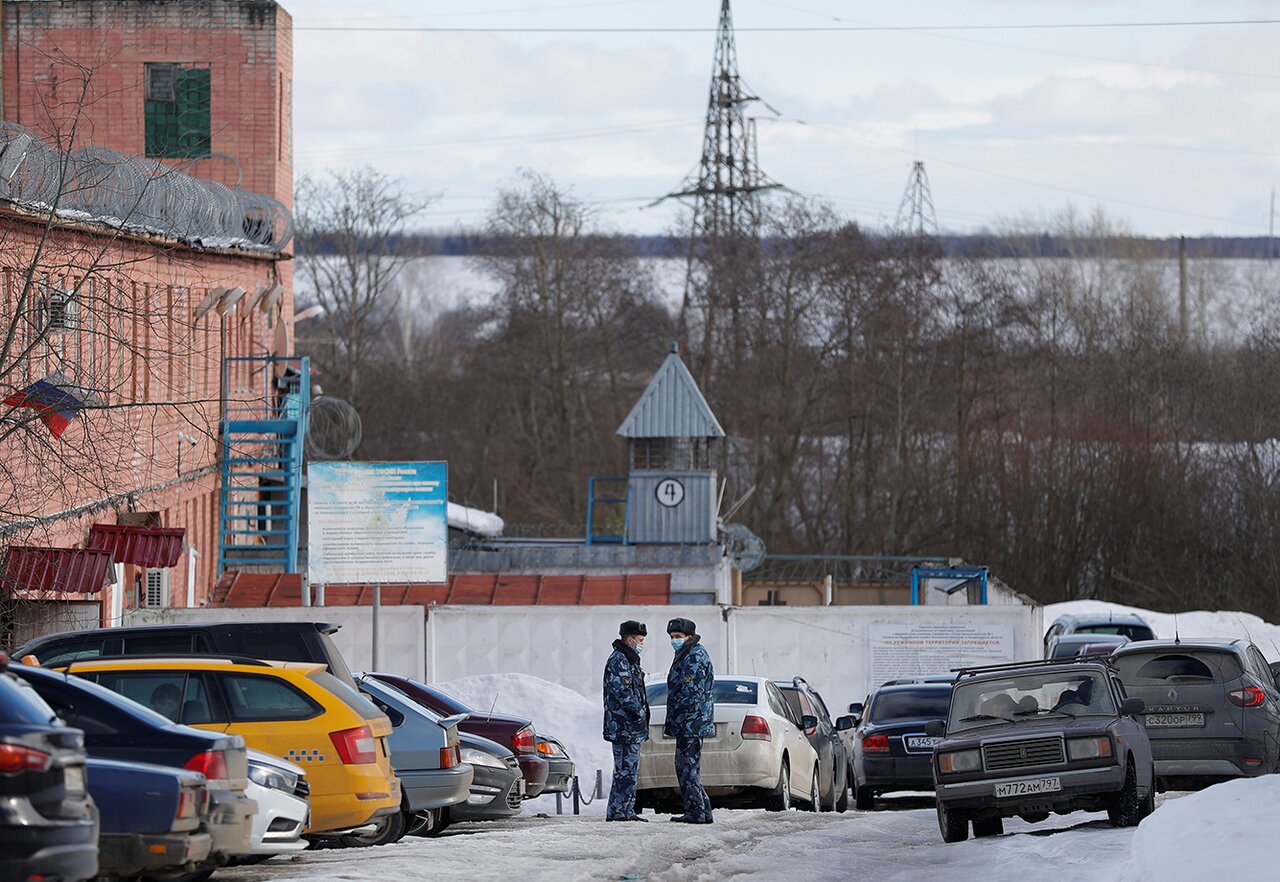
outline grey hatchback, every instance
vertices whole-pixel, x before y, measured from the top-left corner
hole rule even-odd
[[[1255,776],[1280,771],[1280,688],[1268,662],[1249,640],[1198,639],[1145,641],[1121,646],[1114,654],[1114,663],[1129,694],[1145,700],[1143,721],[1151,743],[1160,789],[1193,790],[1231,778]]]

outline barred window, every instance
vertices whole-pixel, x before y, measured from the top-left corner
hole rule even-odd
[[[146,155],[150,157],[171,158],[187,158],[209,156],[211,152],[210,96],[211,72],[208,68],[185,67],[171,63],[149,63],[145,66],[145,101],[144,106]]]

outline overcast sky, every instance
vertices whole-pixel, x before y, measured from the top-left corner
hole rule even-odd
[[[893,0],[733,0],[741,75],[779,115],[758,103],[760,164],[767,175],[800,193],[825,198],[849,218],[874,228],[892,222],[914,158],[925,161],[941,228],[962,233],[1017,219],[1098,206],[1142,235],[1266,235],[1273,187],[1280,183],[1280,23],[1084,28],[954,30],[836,30],[867,25],[946,27],[1280,19],[1280,3],[1237,0]],[[441,193],[425,222],[438,231],[479,226],[497,190],[523,166],[545,173],[597,207],[604,227],[622,232],[661,233],[670,229],[675,210],[647,204],[678,186],[699,160],[720,0],[335,0],[282,0],[294,17],[296,162],[299,172],[368,164],[402,178],[409,190]],[[654,32],[572,32],[573,28],[706,30]],[[418,30],[355,31],[353,26]]]

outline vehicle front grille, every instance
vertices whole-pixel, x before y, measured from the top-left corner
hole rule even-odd
[[[518,788],[514,785],[509,789],[506,797],[506,801],[509,808],[516,810],[520,810],[522,800]]]
[[[514,769],[518,768],[518,763],[517,759],[513,756],[507,756],[504,760],[506,764],[509,769]]]
[[[305,799],[310,795],[310,787],[308,781],[304,778],[300,777],[294,791],[294,796]]]
[[[983,745],[984,767],[988,770],[999,770],[1024,768],[1062,764],[1066,761],[1062,737],[1053,737],[997,742]]]

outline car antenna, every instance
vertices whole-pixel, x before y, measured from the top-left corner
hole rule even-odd
[[[1240,617],[1239,615],[1235,615],[1237,621],[1245,632],[1247,637],[1251,643],[1253,642],[1251,635],[1247,626]]]
[[[500,692],[495,692],[495,694],[491,708],[488,714],[488,720],[491,720],[493,711],[496,707],[496,703],[498,699]]]
[[[1177,615],[1175,612],[1173,616],[1175,628],[1175,645],[1180,645],[1180,636],[1178,628]]]

